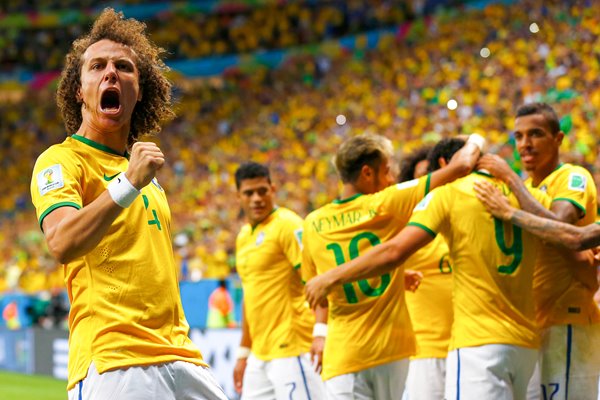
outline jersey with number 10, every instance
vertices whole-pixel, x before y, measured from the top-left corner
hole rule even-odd
[[[490,177],[474,173],[461,179],[432,191],[415,209],[409,225],[417,226],[434,235],[441,233],[447,242],[452,262],[454,318],[450,349],[479,346],[489,344],[507,344],[533,348],[539,347],[539,339],[535,323],[532,290],[532,281],[536,252],[538,243],[532,235],[509,223],[493,218],[474,194],[473,185],[475,180],[488,180],[507,194],[512,205],[518,207],[518,202],[505,185]],[[534,191],[534,196],[548,208],[550,202],[542,192]]]
[[[165,193],[154,178],[129,207],[121,211],[97,246],[87,254],[64,265],[65,280],[70,301],[69,330],[68,390],[84,378],[92,361],[100,373],[112,369],[138,365],[155,364],[179,360],[203,365],[200,352],[188,337],[189,326],[185,318],[180,298],[177,274],[171,242],[170,212]],[[126,157],[98,143],[77,135],[72,135],[62,143],[51,147],[40,156],[35,164],[31,186],[31,194],[41,226],[45,217],[54,210],[61,207],[83,208],[103,193],[110,181],[120,173],[126,171],[129,163]]]
[[[560,324],[589,324],[600,323],[600,312],[593,299],[594,293],[597,288],[595,268],[574,268],[562,254],[564,251],[552,246],[544,246],[537,261],[534,277],[534,293],[536,304],[536,315],[538,323],[542,328]],[[575,225],[582,226],[594,223],[596,218],[597,200],[596,186],[590,173],[582,167],[566,164],[562,164],[536,186],[551,198],[553,202],[564,201],[571,203],[581,212],[582,217]],[[532,182],[529,178],[525,183],[528,188],[533,188]]]
[[[322,375],[324,380],[337,376],[355,372],[408,357],[415,352],[414,336],[404,298],[404,269],[398,268],[377,278],[362,280],[334,288],[328,297],[329,305],[328,334],[325,344]],[[309,214],[304,223],[302,278],[306,281],[359,256],[372,247],[390,239],[405,226],[414,207],[427,192],[430,177],[426,176],[419,179],[392,186],[374,194],[366,195],[358,194],[347,199],[331,203]]]

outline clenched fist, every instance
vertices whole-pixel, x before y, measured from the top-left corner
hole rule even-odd
[[[139,190],[148,185],[155,176],[156,172],[165,164],[164,155],[158,146],[152,142],[137,142],[133,144],[130,156],[128,169],[125,173],[127,178],[135,188]]]

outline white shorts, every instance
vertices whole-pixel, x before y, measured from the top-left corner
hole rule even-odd
[[[173,400],[185,399],[192,400],[227,400],[226,396],[210,372],[208,368],[182,361],[177,361],[168,363],[145,366],[137,366],[113,370],[99,374],[94,364],[90,364],[86,378],[76,384],[74,388],[68,391],[68,400],[146,400],[150,399]]]
[[[535,365],[534,371],[532,375],[528,384],[527,391],[527,395],[526,400],[543,400],[541,396],[542,396],[541,387],[541,371],[539,357],[539,352],[538,355],[538,359]]]
[[[409,363],[408,358],[397,361],[377,366],[353,373],[337,376],[325,381],[328,400],[397,400],[401,399],[404,389]]]
[[[592,325],[561,325],[553,326],[545,330],[542,335],[541,364],[541,387],[543,399],[562,400],[572,399],[583,400],[598,400],[598,383],[600,375],[600,324]]]
[[[324,387],[320,375],[316,373],[308,353],[295,357],[282,358],[265,361],[260,360],[251,354],[248,358],[247,364],[244,374],[241,400],[317,400],[324,399]]]
[[[537,350],[511,345],[491,344],[475,347],[466,347],[449,352],[446,365],[447,369],[445,395],[446,400],[482,400],[486,399],[501,400],[522,400],[526,398],[527,386],[534,369],[538,354]]]
[[[445,387],[446,365],[446,358],[422,358],[420,359],[414,359],[410,361],[406,383],[406,389],[402,400],[422,400],[443,399]]]

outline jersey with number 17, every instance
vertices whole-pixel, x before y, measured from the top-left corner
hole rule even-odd
[[[176,267],[171,242],[170,211],[165,194],[155,178],[141,190],[141,195],[116,218],[96,247],[87,254],[64,265],[65,280],[71,305],[69,320],[70,335],[69,339],[68,390],[84,378],[92,361],[100,373],[116,368],[161,363],[180,360],[203,365],[200,352],[188,337],[189,326],[185,318],[180,299]],[[79,209],[87,206],[105,192],[108,184],[121,172],[126,171],[129,163],[126,157],[101,144],[73,134],[62,143],[52,146],[38,158],[34,168],[31,186],[31,194],[41,227],[48,214],[60,207]]]
[[[404,297],[404,272],[402,268],[398,268],[377,278],[361,280],[334,288],[328,297],[329,305],[328,336],[325,344],[322,375],[324,380],[341,375],[356,372],[411,356],[415,351],[415,339]],[[304,224],[302,272],[305,281],[325,272],[359,256],[372,247],[390,239],[404,227],[409,219],[413,208],[428,191],[430,175],[418,179],[391,186],[375,194],[358,194],[347,199],[335,201],[313,212],[306,217]]]

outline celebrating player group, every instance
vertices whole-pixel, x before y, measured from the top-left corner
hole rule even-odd
[[[339,198],[303,217],[277,203],[277,188],[266,165],[252,161],[241,162],[235,174],[235,190],[246,221],[236,240],[236,266],[244,290],[242,335],[232,379],[243,400],[315,400],[558,399],[597,400],[600,370],[600,311],[593,297],[598,288],[596,246],[600,245],[600,226],[596,225],[597,191],[591,174],[582,167],[561,162],[559,149],[564,136],[555,111],[544,102],[519,106],[514,119],[514,140],[528,178],[524,180],[498,155],[485,154],[484,138],[476,134],[443,139],[429,148],[418,149],[399,163],[390,139],[369,132],[346,138],[331,157],[340,181]],[[58,102],[69,138],[45,151],[36,161],[31,184],[32,199],[50,251],[63,264],[71,304],[68,399],[226,399],[191,339],[178,292],[177,269],[171,243],[171,217],[165,193],[155,176],[166,161],[158,145],[139,139],[160,129],[160,122],[171,117],[170,88],[160,50],[148,40],[144,25],[107,8],[88,33],[73,44],[58,89]]]

